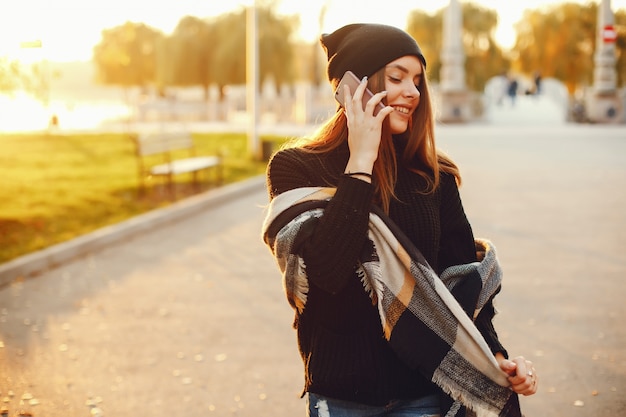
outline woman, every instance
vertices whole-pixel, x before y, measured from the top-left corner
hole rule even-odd
[[[537,381],[532,364],[521,356],[509,361],[491,322],[495,313],[491,299],[500,289],[498,281],[490,281],[493,290],[487,295],[469,279],[459,279],[442,291],[441,279],[428,278],[452,271],[458,265],[478,264],[476,241],[463,209],[457,186],[461,179],[456,164],[435,148],[433,110],[425,71],[427,62],[415,40],[405,32],[391,26],[371,24],[351,24],[320,38],[328,57],[327,75],[334,89],[348,69],[363,79],[355,90],[339,92],[344,104],[313,138],[302,140],[274,154],[268,166],[267,177],[271,205],[264,227],[264,237],[283,271],[287,296],[296,313],[294,322],[305,373],[303,394],[307,399],[307,416],[463,416],[467,409],[486,410],[494,415],[520,415],[516,394],[530,395],[536,391]],[[481,365],[463,357],[454,346],[464,344],[459,339],[460,327],[466,328],[490,356]],[[404,279],[410,272],[425,275],[398,284],[403,288],[425,286],[413,292],[413,309],[387,280]],[[387,237],[400,243],[412,257],[405,266],[386,253]],[[372,219],[383,219],[379,227],[386,238],[377,237]],[[367,87],[375,93],[363,108],[362,98]],[[479,298],[484,297],[479,314],[474,314]],[[382,101],[386,106],[375,115],[374,108]],[[459,376],[459,370],[450,369],[460,363],[464,364]],[[501,397],[496,404],[490,404],[490,397]],[[496,253],[485,245],[483,252]],[[396,267],[407,273],[394,273]]]

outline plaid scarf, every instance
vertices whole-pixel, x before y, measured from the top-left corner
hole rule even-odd
[[[508,388],[507,376],[499,367],[485,340],[473,322],[482,308],[498,291],[501,281],[501,272],[493,245],[487,240],[475,239],[480,262],[449,267],[438,277],[419,251],[385,214],[375,209],[370,214],[368,234],[371,251],[360,259],[357,271],[367,292],[377,305],[385,338],[399,357],[412,369],[417,369],[441,388],[451,399],[448,410],[444,410],[446,417],[456,416],[463,407],[467,407],[467,415],[521,417],[517,395]],[[311,232],[308,224],[323,214],[324,206],[334,194],[334,188],[303,187],[286,192],[272,199],[263,226],[263,238],[275,257],[283,276],[283,284],[289,304],[300,313],[305,309],[308,286],[305,264],[294,246]],[[460,299],[472,299],[473,306],[462,306],[454,296],[465,295]],[[476,288],[476,294],[467,298],[468,288]]]

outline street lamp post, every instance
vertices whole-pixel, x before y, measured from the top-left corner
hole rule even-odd
[[[256,3],[254,0],[251,6],[248,7],[246,17],[246,76],[247,80],[246,85],[247,98],[248,128],[248,149],[254,159],[261,160],[263,156],[258,131],[258,122],[259,116],[258,103],[259,67],[258,63],[259,59],[258,54],[258,36],[257,22]]]
[[[594,73],[593,86],[586,98],[586,107],[587,117],[590,121],[598,123],[618,123],[624,121],[624,111],[623,104],[620,100],[617,89],[616,58],[615,48],[616,36],[614,25],[614,15],[612,11],[610,0],[601,0],[600,6],[598,10],[596,34],[596,51],[594,57]]]
[[[464,64],[465,60],[465,53],[463,48],[462,35],[463,28],[462,19],[462,10],[458,0],[450,0],[443,17],[443,45],[441,55],[441,79],[439,95],[440,105],[440,111],[439,120],[446,122],[452,122],[461,123],[469,121],[471,117],[470,95],[466,88]]]

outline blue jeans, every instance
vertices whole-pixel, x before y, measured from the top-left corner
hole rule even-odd
[[[436,395],[429,396],[414,400],[401,400],[393,401],[385,406],[371,406],[340,400],[318,395],[313,393],[306,393],[307,417],[440,417],[439,401]]]

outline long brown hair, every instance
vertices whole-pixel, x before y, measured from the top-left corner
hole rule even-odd
[[[384,211],[388,213],[391,199],[395,198],[394,189],[397,178],[398,156],[402,159],[404,165],[425,179],[427,185],[425,189],[415,191],[424,194],[433,193],[440,183],[440,171],[454,175],[459,186],[461,182],[459,169],[452,159],[436,148],[434,131],[435,121],[433,108],[425,72],[418,88],[421,95],[420,102],[413,114],[406,132],[398,136],[406,140],[407,144],[402,155],[396,155],[388,119],[383,122],[379,154],[373,168],[375,190],[375,194]],[[299,139],[289,146],[295,146],[314,153],[325,153],[334,149],[347,140],[348,134],[346,115],[339,109],[312,137]],[[382,91],[385,87],[385,67],[369,77],[368,88],[374,92]],[[416,159],[420,161],[422,166],[427,166],[426,171],[415,164]]]

